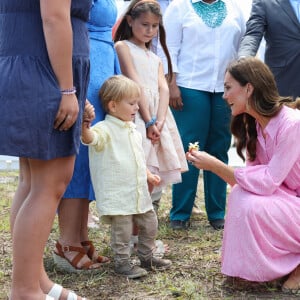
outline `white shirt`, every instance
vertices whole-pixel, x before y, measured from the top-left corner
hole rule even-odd
[[[230,61],[237,57],[237,51],[242,37],[245,32],[245,22],[244,15],[239,6],[234,0],[224,0],[227,8],[227,16],[220,27],[212,28],[208,27],[198,15],[191,4],[190,0],[173,0],[166,10],[164,16],[164,25],[166,30],[167,44],[172,60],[173,72],[177,73],[177,84],[182,87],[211,92],[223,92],[223,82],[226,67]],[[159,46],[158,53],[163,58],[165,74],[167,72],[167,64],[161,49]]]
[[[110,115],[106,115],[105,120],[95,124],[91,129],[94,134],[93,140],[89,145],[90,173],[95,193],[97,208],[104,221],[103,216],[116,215],[129,215],[143,213],[153,209],[151,197],[148,191],[145,156],[142,146],[142,138],[140,133],[136,130],[134,122],[124,122]]]

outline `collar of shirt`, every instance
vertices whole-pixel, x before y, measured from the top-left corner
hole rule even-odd
[[[282,123],[281,122],[281,121],[291,108],[286,107],[288,106],[283,105],[282,108],[276,116],[272,117],[267,125],[264,130],[264,131],[270,138],[274,139],[278,131],[278,124]],[[257,121],[256,128],[257,128],[257,132],[258,130],[262,132],[262,130],[260,126]]]
[[[105,117],[105,119],[118,125],[118,126],[126,128],[126,127],[131,129],[135,129],[136,127],[136,126],[133,122],[129,121],[126,122],[119,119],[111,115],[107,114]]]

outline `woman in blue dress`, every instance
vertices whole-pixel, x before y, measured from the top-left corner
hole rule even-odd
[[[64,195],[59,208],[59,219],[60,235],[54,251],[54,259],[57,266],[65,271],[72,272],[86,271],[85,263],[91,261],[94,263],[94,267],[100,269],[99,263],[105,263],[110,260],[106,257],[98,255],[92,243],[88,237],[88,230],[87,225],[90,200],[95,200],[95,198],[89,171],[88,146],[81,145],[79,153],[76,159],[73,177]],[[88,27],[90,38],[90,60],[91,64],[90,75],[90,80],[87,98],[92,103],[95,108],[96,117],[94,123],[104,119],[104,112],[101,106],[98,94],[100,88],[102,84],[107,78],[120,73],[119,65],[112,40],[112,28],[116,20],[117,14],[117,9],[115,0],[93,0]],[[78,254],[78,248],[84,249],[87,255],[82,255],[80,260],[76,263],[74,259]],[[63,251],[63,246],[69,246],[68,251]]]
[[[19,184],[12,203],[11,212],[11,221],[13,264],[10,300],[29,299],[33,300],[48,299],[65,299],[70,296],[74,299],[83,299],[51,282],[43,268],[43,253],[53,222],[59,202],[72,176],[75,158],[79,148],[82,113],[86,96],[89,73],[89,43],[86,25],[91,4],[89,0],[51,0],[2,0],[0,4],[0,102],[2,114],[0,121],[0,155],[19,156]],[[58,288],[54,296],[46,295],[54,286]]]

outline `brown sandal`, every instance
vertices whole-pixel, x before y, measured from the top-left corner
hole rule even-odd
[[[59,270],[70,273],[91,272],[96,272],[101,270],[101,265],[90,260],[86,262],[78,268],[78,264],[82,259],[83,257],[87,255],[85,250],[83,247],[67,246],[63,246],[58,242],[57,241],[55,250],[53,253],[54,262]],[[71,260],[67,257],[65,255],[66,252],[77,252],[77,253],[73,259]]]
[[[84,248],[85,248],[87,256],[95,263],[99,263],[103,264],[111,262],[109,258],[105,256],[97,255],[96,252],[95,248],[92,242],[93,241],[85,241],[81,242],[81,243]]]

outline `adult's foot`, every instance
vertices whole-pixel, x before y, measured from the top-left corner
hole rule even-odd
[[[54,284],[50,290],[47,295],[55,300],[66,300],[70,299],[79,300],[88,300],[85,298],[83,298],[77,295],[72,291],[70,291],[64,288],[60,285],[58,284]]]
[[[185,221],[179,220],[171,220],[170,223],[170,227],[174,230],[185,230],[189,229],[190,225],[190,221],[189,220]]]
[[[61,271],[69,273],[93,272],[98,272],[102,270],[102,267],[100,263],[96,263],[90,260],[90,259],[87,255],[86,250],[82,247],[73,246],[69,246],[63,245],[57,242],[53,254],[54,262],[57,268]]]
[[[300,292],[300,264],[290,275],[289,277],[284,283],[282,287],[282,291],[288,293],[299,294]]]
[[[81,244],[84,248],[86,251],[88,257],[95,263],[100,263],[105,264],[110,262],[110,260],[109,258],[105,256],[99,255],[94,246],[92,241],[85,241],[81,242]]]
[[[218,219],[214,220],[210,220],[209,222],[212,227],[216,230],[222,230],[224,227],[224,219]]]

